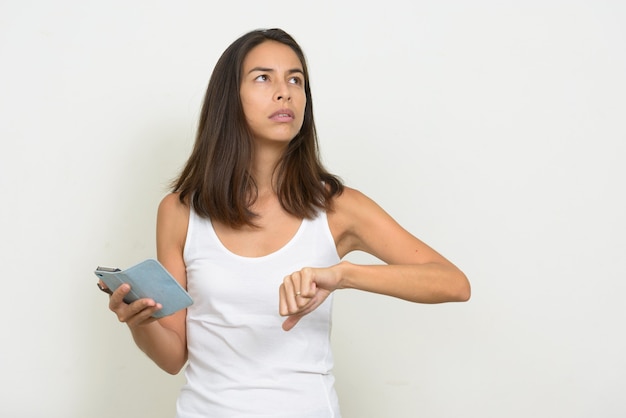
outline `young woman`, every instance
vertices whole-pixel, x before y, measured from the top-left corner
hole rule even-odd
[[[291,36],[279,29],[251,31],[234,42],[221,56],[212,74],[203,106],[195,146],[186,165],[169,194],[160,203],[157,220],[157,257],[194,299],[192,307],[156,321],[149,317],[161,307],[156,300],[142,299],[128,305],[123,302],[129,286],[119,287],[110,298],[110,308],[130,329],[137,345],[162,369],[175,375],[186,365],[186,382],[177,401],[178,418],[221,417],[340,417],[340,412],[333,384],[330,333],[332,295],[335,290],[347,288],[358,289],[422,303],[465,301],[470,297],[470,286],[464,274],[453,264],[397,224],[387,213],[363,194],[346,186],[322,167],[319,159],[308,72],[303,52]],[[340,259],[354,250],[365,251],[384,261],[386,265],[356,265]]]

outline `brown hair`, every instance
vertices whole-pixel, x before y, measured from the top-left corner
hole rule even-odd
[[[253,218],[257,215],[249,209],[256,199],[258,191],[255,182],[250,173],[252,158],[252,137],[244,115],[240,97],[241,72],[244,59],[250,50],[262,43],[271,40],[287,45],[296,53],[303,67],[305,82],[306,105],[303,124],[299,132],[290,142],[276,169],[278,198],[283,208],[289,213],[302,218],[313,218],[317,209],[332,210],[332,198],[343,191],[343,183],[338,177],[327,172],[321,163],[317,135],[314,122],[309,76],[304,54],[300,47],[290,35],[279,29],[254,30],[240,37],[227,48],[218,61],[210,78],[201,113],[194,147],[189,158],[178,179],[173,182],[173,192],[180,192],[179,197],[184,204],[188,197],[193,208],[199,216],[216,220],[233,227],[247,225],[254,226]]]

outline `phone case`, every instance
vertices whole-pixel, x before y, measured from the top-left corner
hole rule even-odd
[[[147,259],[127,269],[123,270],[105,267],[98,267],[94,272],[97,277],[103,281],[110,290],[115,291],[122,283],[128,283],[132,288],[124,300],[127,304],[142,298],[150,298],[162,305],[162,309],[151,315],[156,318],[161,318],[172,314],[193,304],[192,299],[185,290],[156,259]]]

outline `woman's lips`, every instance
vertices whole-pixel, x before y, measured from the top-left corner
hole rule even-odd
[[[279,122],[289,122],[295,119],[295,115],[294,115],[293,111],[292,111],[288,109],[280,109],[270,115],[269,119]]]

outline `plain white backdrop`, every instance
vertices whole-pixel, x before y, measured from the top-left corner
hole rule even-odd
[[[377,201],[404,226],[460,266],[472,281],[473,297],[469,303],[425,306],[349,290],[336,295],[333,335],[337,382],[344,418],[622,417],[626,415],[625,268],[626,92],[626,7],[619,1],[388,0],[374,4],[360,1],[279,2],[4,0],[0,2],[0,243],[2,270],[2,342],[0,350],[0,415],[4,417],[106,418],[173,417],[175,399],[183,378],[162,373],[135,347],[125,326],[107,308],[107,297],[97,290],[93,270],[98,264],[125,267],[155,255],[154,230],[156,207],[190,151],[203,94],[215,61],[229,43],[252,28],[281,27],[298,39],[309,59],[316,117],[324,162],[330,170]],[[353,254],[351,261],[378,262],[362,254]]]

